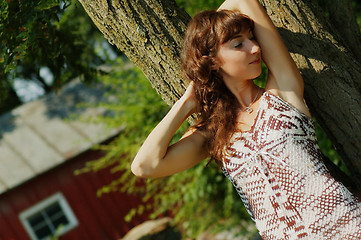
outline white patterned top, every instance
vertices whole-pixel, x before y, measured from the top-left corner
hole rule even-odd
[[[349,192],[347,188],[331,176],[322,161],[322,156],[318,147],[312,119],[302,113],[279,97],[265,91],[262,96],[254,124],[249,131],[235,133],[228,148],[228,154],[223,162],[223,171],[233,184],[241,197],[243,202],[256,225],[263,239],[349,239],[361,239],[361,205],[353,195]]]

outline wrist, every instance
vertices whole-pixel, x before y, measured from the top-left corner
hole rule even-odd
[[[179,108],[186,113],[187,117],[196,112],[196,105],[194,100],[184,96],[182,96],[174,105],[174,106]]]

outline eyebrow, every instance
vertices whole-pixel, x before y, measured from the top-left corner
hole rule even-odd
[[[241,34],[236,34],[238,35],[234,35],[233,38],[232,36],[230,40],[232,40],[243,37],[243,35]]]
[[[230,41],[235,39],[243,37],[244,35],[241,34],[237,34],[235,35],[232,37],[231,37]],[[249,29],[248,33],[247,34],[251,33],[253,31]]]

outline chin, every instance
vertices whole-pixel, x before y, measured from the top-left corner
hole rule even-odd
[[[254,79],[260,76],[262,72],[262,69],[260,69],[260,70],[256,72],[253,74],[252,73],[252,77],[249,79]]]

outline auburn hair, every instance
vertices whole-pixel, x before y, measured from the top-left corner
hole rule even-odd
[[[210,10],[200,12],[190,21],[185,35],[183,48],[181,58],[183,71],[188,78],[194,82],[195,94],[200,106],[200,115],[197,124],[192,127],[206,133],[207,139],[205,146],[211,157],[219,163],[223,160],[226,148],[233,133],[236,129],[236,119],[238,110],[240,106],[236,98],[230,90],[225,85],[222,77],[218,71],[220,65],[217,59],[217,51],[220,45],[230,40],[236,35],[249,30],[253,31],[254,27],[254,22],[247,16],[242,14],[238,11],[224,10]]]

